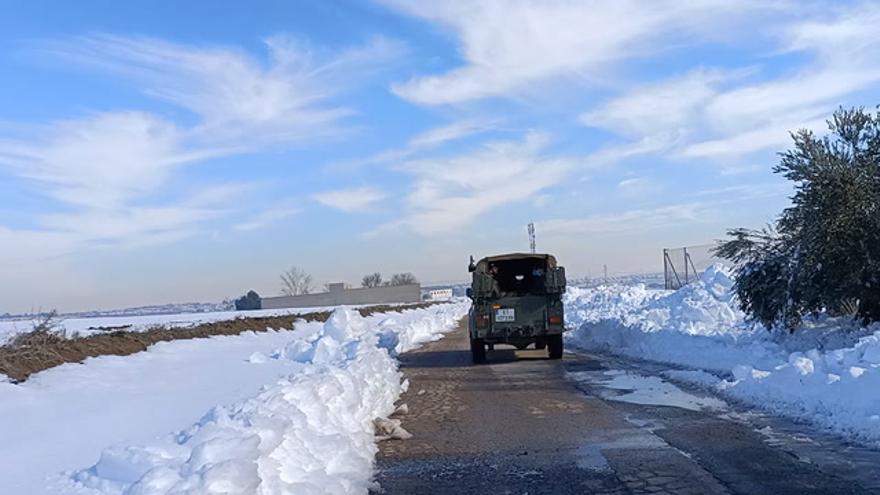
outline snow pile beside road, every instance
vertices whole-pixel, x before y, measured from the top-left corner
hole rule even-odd
[[[840,325],[852,325],[825,318],[813,322],[792,334],[772,333],[760,326],[747,323],[732,291],[733,279],[724,267],[716,265],[707,270],[699,281],[676,291],[651,291],[642,286],[608,286],[591,289],[571,288],[565,296],[566,313],[569,324],[568,342],[576,347],[610,352],[635,358],[671,363],[725,375],[727,379],[715,378],[705,373],[675,372],[677,379],[714,387],[725,395],[788,416],[810,421],[860,440],[880,441],[880,401],[876,392],[880,387],[880,325],[867,329],[840,329]]]
[[[782,414],[817,423],[840,433],[862,441],[880,442],[880,326],[875,325],[873,334],[862,338],[854,346],[828,350],[811,349],[805,352],[790,352],[785,362],[772,366],[763,366],[751,363],[745,363],[732,368],[733,379],[721,381],[717,386],[720,391],[745,402],[753,403]]]
[[[570,344],[588,349],[604,350],[637,358],[668,362],[717,371],[728,371],[735,365],[766,355],[767,334],[765,330],[748,325],[743,321],[744,315],[736,306],[731,289],[733,281],[722,265],[716,265],[706,270],[699,281],[676,291],[648,290],[641,284],[630,286],[604,286],[593,289],[570,288],[564,299],[568,326],[576,330],[567,334]]]
[[[371,484],[373,459],[376,451],[373,421],[393,413],[395,402],[406,387],[390,352],[401,352],[452,329],[467,310],[465,302],[406,311],[395,316],[379,315],[363,319],[355,310],[338,308],[324,325],[310,324],[305,335],[273,353],[272,357],[302,364],[297,371],[255,397],[232,406],[216,406],[196,424],[164,445],[141,447],[122,446],[106,449],[95,466],[72,475],[82,493],[137,494],[192,493],[265,494],[295,493],[320,494],[366,493]]]

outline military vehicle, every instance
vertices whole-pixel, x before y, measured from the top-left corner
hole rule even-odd
[[[470,346],[474,363],[483,363],[486,359],[487,346],[492,351],[497,344],[510,344],[521,350],[532,344],[538,349],[547,348],[550,359],[560,359],[563,353],[564,314],[561,297],[565,290],[566,281],[564,268],[558,265],[554,256],[547,254],[523,253],[513,253],[483,258],[475,263],[472,256],[469,269],[473,276],[472,285],[466,292],[473,302],[469,314]]]

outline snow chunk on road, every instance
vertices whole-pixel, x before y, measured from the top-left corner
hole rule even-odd
[[[452,329],[469,308],[466,302],[406,311],[392,317],[377,315],[365,319],[352,309],[338,308],[322,327],[272,353],[273,359],[294,361],[305,365],[296,372],[253,398],[228,407],[216,406],[196,424],[177,435],[172,443],[142,447],[115,447],[105,450],[97,464],[72,476],[76,486],[87,493],[124,494],[202,493],[279,494],[284,493],[325,494],[365,493],[371,486],[373,459],[377,449],[374,438],[374,419],[388,417],[405,386],[393,355]]]

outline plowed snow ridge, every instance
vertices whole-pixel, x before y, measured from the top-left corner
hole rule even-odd
[[[670,371],[671,377],[713,388],[726,396],[787,416],[809,421],[856,440],[872,443],[880,443],[880,403],[877,393],[880,388],[880,325],[860,329],[850,321],[821,316],[793,333],[773,332],[746,322],[732,290],[733,281],[729,273],[721,264],[708,268],[699,281],[676,291],[647,290],[643,285],[570,288],[565,298],[567,323],[573,331],[568,333],[568,343],[583,348],[690,367],[692,371]]]
[[[1,493],[150,494],[173,493],[365,493],[370,482],[374,452],[373,419],[389,415],[404,388],[394,355],[439,337],[456,326],[470,304],[461,302],[420,309],[365,317],[349,309],[338,309],[327,322],[298,324],[295,332],[272,332],[158,344],[147,351],[132,356],[95,358],[82,365],[64,365],[42,373],[21,385],[0,383],[0,408],[6,417],[22,417],[20,422],[11,421],[0,433],[14,444],[0,445],[0,453],[11,473],[0,481]],[[232,401],[221,399],[214,408],[203,407],[201,421],[190,415],[209,399],[238,396]],[[263,391],[253,396],[253,386],[262,382]]]

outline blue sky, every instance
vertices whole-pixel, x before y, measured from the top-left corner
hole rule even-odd
[[[424,282],[466,279],[466,256],[527,249],[526,223],[536,222],[539,249],[557,254],[572,275],[598,274],[606,263],[610,272],[659,271],[661,248],[710,242],[734,226],[760,227],[787,205],[790,187],[771,173],[778,152],[789,147],[788,131],[804,127],[823,133],[824,121],[837,106],[880,104],[880,6],[877,2],[691,1],[326,1],[295,2],[8,1],[0,7],[0,311],[103,308],[178,301],[217,300],[255,289],[265,296],[279,292],[278,273],[292,265],[302,266],[319,281],[358,281],[364,273],[411,271]]]

